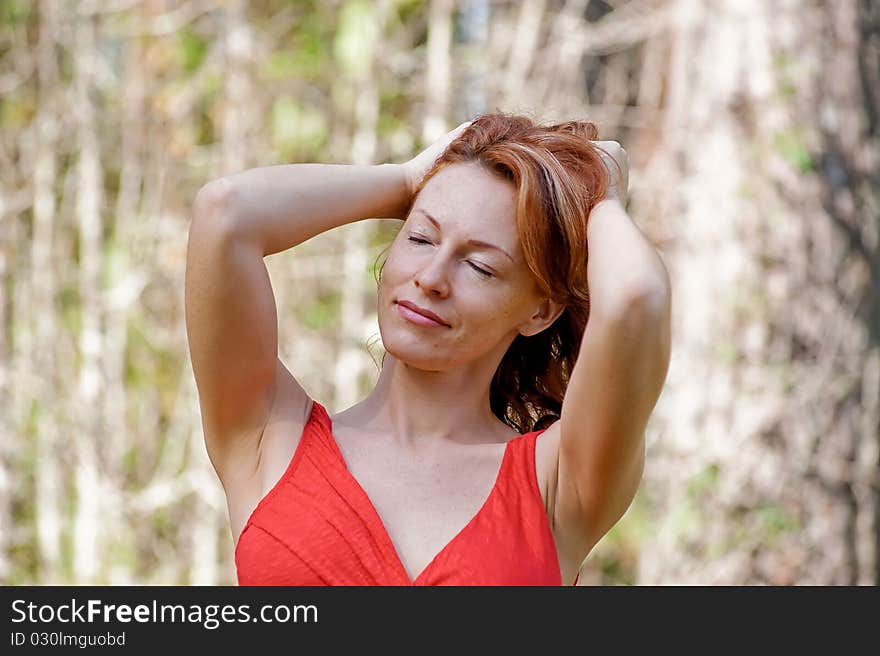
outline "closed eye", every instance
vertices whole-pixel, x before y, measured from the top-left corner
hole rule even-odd
[[[477,272],[481,275],[488,278],[493,277],[492,273],[481,268],[475,265],[471,262],[467,263]],[[429,244],[430,242],[426,240],[411,236],[407,238],[411,242],[422,244]]]
[[[469,262],[467,263],[476,271],[482,275],[486,277],[492,277],[492,273],[474,265],[473,263]]]

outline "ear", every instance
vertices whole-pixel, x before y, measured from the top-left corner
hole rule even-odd
[[[520,326],[519,333],[528,337],[538,334],[551,325],[559,316],[565,308],[565,306],[548,298],[544,298],[529,320]]]

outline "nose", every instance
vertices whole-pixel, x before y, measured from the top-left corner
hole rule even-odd
[[[446,265],[444,257],[438,252],[433,256],[426,258],[421,267],[416,273],[413,280],[416,287],[420,288],[426,295],[438,296],[442,298],[446,297],[449,292],[449,288]]]

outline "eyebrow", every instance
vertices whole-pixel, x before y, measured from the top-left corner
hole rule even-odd
[[[496,245],[482,241],[472,239],[468,241],[469,245],[496,250],[500,252],[509,258],[513,263],[514,261],[512,256],[508,254],[505,250]],[[439,231],[441,228],[439,222],[429,213],[425,210],[421,208],[417,208],[415,211],[421,212]]]

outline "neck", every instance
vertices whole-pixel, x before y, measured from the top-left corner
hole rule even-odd
[[[490,387],[492,378],[506,349],[506,345],[500,354],[493,353],[484,358],[447,371],[424,371],[401,361],[388,353],[375,388],[357,407],[358,422],[364,429],[380,431],[392,437],[404,446],[417,447],[440,440],[468,443],[492,441],[505,441],[510,438],[512,429],[494,415],[490,407]]]

